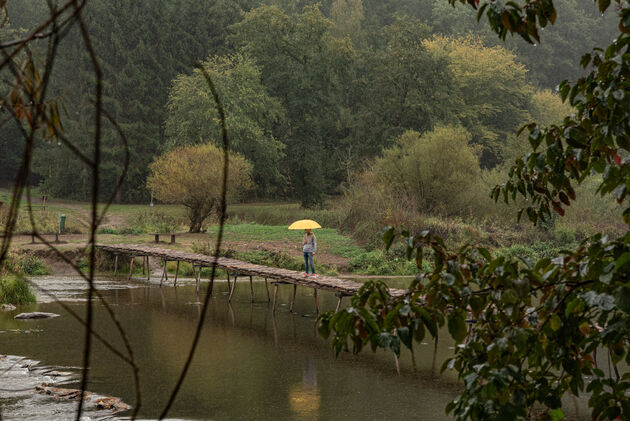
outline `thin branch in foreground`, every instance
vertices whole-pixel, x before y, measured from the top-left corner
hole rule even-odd
[[[220,209],[219,226],[218,235],[215,250],[215,256],[219,256],[223,237],[227,206],[226,203],[227,183],[229,171],[229,140],[226,125],[225,114],[223,106],[211,77],[202,65],[198,65],[205,78],[212,95],[219,115],[222,134],[222,143],[224,160]],[[206,288],[206,293],[195,333],[189,353],[176,384],[172,392],[166,405],[160,415],[159,420],[164,419],[167,415],[175,400],[189,369],[200,338],[211,296],[209,292],[209,289],[215,278],[217,263],[215,258],[211,268],[210,282]]]

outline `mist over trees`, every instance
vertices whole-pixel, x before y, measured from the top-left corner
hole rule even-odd
[[[252,162],[253,196],[259,199],[295,199],[307,206],[319,205],[327,196],[338,194],[353,173],[363,170],[366,160],[376,159],[410,129],[421,135],[443,126],[463,127],[469,134],[469,143],[483,170],[503,165],[518,143],[512,132],[537,114],[542,89],[553,89],[562,78],[576,79],[581,73],[577,64],[582,53],[613,38],[611,16],[601,16],[593,5],[570,0],[556,2],[561,23],[544,31],[541,44],[534,46],[512,39],[503,47],[484,25],[477,26],[469,9],[451,7],[443,0],[412,1],[330,0],[321,3],[247,0],[233,1],[93,0],[86,11],[105,78],[105,108],[120,124],[130,142],[131,158],[129,173],[117,200],[121,202],[146,201],[151,193],[146,186],[150,165],[157,157],[179,146],[217,142],[215,110],[194,67],[201,62],[217,81],[218,88],[225,103],[233,150]],[[85,111],[90,97],[88,61],[77,33],[71,33],[62,42],[52,85],[65,107],[64,129],[80,145],[88,146],[94,117]],[[83,200],[89,196],[90,175],[83,165],[55,143],[42,142],[36,146],[32,182],[51,195]],[[109,196],[122,169],[123,149],[116,140],[113,126],[104,125],[101,195]],[[0,183],[12,180],[22,144],[17,128],[6,125],[0,133]],[[47,12],[46,2],[9,1],[10,23],[1,36],[10,39],[9,31],[28,29]]]

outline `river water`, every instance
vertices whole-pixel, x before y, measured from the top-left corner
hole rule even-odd
[[[439,366],[452,352],[453,342],[439,341],[436,359],[432,340],[418,345],[415,353],[417,370],[413,369],[408,351],[401,356],[399,376],[392,353],[373,353],[368,349],[359,355],[343,354],[336,358],[328,343],[315,333],[314,299],[311,289],[299,288],[294,315],[288,309],[292,286],[280,286],[278,308],[274,316],[268,303],[264,282],[254,282],[256,302],[251,304],[248,282],[239,281],[232,304],[227,301],[227,283],[217,281],[193,364],[168,417],[182,419],[245,420],[447,420],[443,408],[456,394],[459,387],[453,377],[439,375]],[[107,279],[97,282],[97,287],[112,307],[127,333],[139,364],[142,399],[140,419],[156,419],[166,403],[186,358],[200,313],[203,294],[197,296],[192,281],[177,282],[179,287]],[[61,371],[62,387],[77,388],[82,357],[83,328],[59,303],[40,293],[39,304],[0,314],[0,354],[39,362],[39,366]],[[88,390],[102,395],[119,397],[129,405],[136,405],[132,371],[121,359],[96,340],[92,354]],[[28,391],[15,393],[0,391],[0,410],[4,419],[70,419],[77,402],[64,402]],[[73,311],[85,316],[85,282],[76,278],[44,277],[34,281],[52,293]],[[100,335],[122,351],[123,344],[103,305],[95,300],[95,326]],[[9,374],[0,377],[0,389],[27,388],[51,378],[37,377],[30,371],[28,380],[8,380]],[[57,312],[61,317],[32,321],[15,321],[12,316],[23,311]],[[334,309],[337,300],[332,293],[319,292],[320,309]],[[85,414],[92,419],[111,416],[106,410]],[[394,287],[404,286],[405,281],[386,280]],[[115,413],[115,418],[129,417],[130,412]]]

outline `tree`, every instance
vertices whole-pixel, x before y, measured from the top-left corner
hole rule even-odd
[[[502,44],[518,56],[518,61],[529,69],[528,80],[539,87],[553,89],[565,78],[576,81],[583,73],[577,63],[584,52],[594,47],[607,44],[615,35],[615,18],[614,13],[601,14],[587,2],[576,0],[557,0],[553,2],[560,20],[551,27],[545,27],[544,36],[541,43],[530,43],[518,38],[506,39],[504,43],[497,39],[490,27],[474,21],[476,10],[454,7],[444,0],[433,0],[430,18],[423,16],[432,27],[434,33],[446,36],[465,36],[473,34],[482,39],[484,45],[490,47]]]
[[[502,47],[485,47],[480,40],[472,37],[450,38],[436,36],[423,43],[432,54],[445,57],[453,82],[451,89],[458,102],[456,109],[457,120],[472,134],[472,142],[482,147],[481,163],[482,167],[491,168],[502,162],[501,149],[509,134],[514,132],[520,125],[529,121],[528,105],[533,89],[526,82],[526,68],[517,62],[514,54]]]
[[[242,18],[241,1],[220,0],[209,2],[184,0],[174,3],[161,0],[124,1],[118,0],[93,0],[82,10],[89,22],[93,46],[104,76],[103,92],[105,109],[117,122],[126,135],[131,151],[130,165],[118,201],[141,201],[149,198],[145,185],[149,165],[164,142],[163,122],[166,117],[166,102],[171,82],[178,74],[188,70],[192,64],[207,57],[210,52],[217,53],[226,51],[226,27]],[[59,96],[67,110],[64,120],[67,135],[85,154],[90,144],[93,116],[86,112],[93,100],[92,75],[89,59],[83,47],[79,29],[75,25],[61,43],[51,82],[53,96]],[[88,197],[86,191],[90,178],[83,163],[53,144],[38,145],[33,170],[43,181],[42,187],[58,196],[84,200]],[[109,197],[123,168],[124,149],[114,128],[105,121],[103,126],[101,188],[101,198]],[[10,19],[19,27],[30,29],[50,12],[47,1],[24,2],[9,0]],[[41,45],[44,54],[46,44],[44,39]]]
[[[251,10],[240,23],[233,25],[233,40],[243,54],[253,58],[261,70],[262,82],[267,88],[270,95],[281,100],[287,116],[287,124],[276,127],[277,137],[286,145],[284,162],[292,195],[298,198],[306,207],[321,203],[326,192],[333,191],[339,185],[340,159],[343,155],[337,151],[339,140],[347,136],[350,98],[352,93],[352,75],[354,51],[348,40],[335,38],[330,32],[332,22],[324,17],[317,5],[303,8],[303,12],[291,17],[275,6],[264,6]]]
[[[363,0],[333,0],[330,13],[333,24],[332,30],[333,34],[339,37],[349,37],[355,46],[362,45],[365,41],[365,34],[361,25],[364,18]]]
[[[433,271],[419,274],[404,297],[392,298],[382,283],[367,283],[354,298],[350,307],[335,314],[330,312],[320,317],[320,331],[324,336],[333,335],[333,347],[339,352],[350,347],[357,353],[367,345],[400,353],[401,346],[413,350],[414,341],[422,340],[426,331],[436,338],[438,326],[445,326],[458,345],[443,369],[455,369],[464,384],[463,392],[445,408],[461,420],[526,419],[537,409],[543,419],[563,419],[562,396],[590,393],[588,402],[593,419],[630,419],[629,374],[619,372],[617,363],[630,363],[630,236],[627,231],[616,239],[597,234],[553,258],[532,262],[527,259],[497,257],[482,247],[467,247],[455,252],[448,250],[441,239],[428,232],[413,233],[389,227],[382,236],[389,246],[397,235],[404,237],[408,255],[415,257],[419,268],[427,254],[433,257]],[[619,33],[611,45],[582,57],[581,64],[589,73],[572,84],[564,81],[559,88],[561,95],[577,111],[562,122],[545,128],[532,123],[526,127],[532,150],[513,165],[506,183],[493,188],[492,198],[512,202],[520,195],[528,200],[517,216],[525,215],[534,224],[549,219],[553,211],[561,216],[577,197],[575,188],[595,174],[601,174],[598,191],[601,196],[612,195],[620,205],[619,216],[630,226],[630,161],[628,155],[630,148],[630,89],[625,81],[630,75],[630,57],[626,52],[630,42],[630,9],[618,1]],[[503,40],[508,33],[517,34],[529,42],[540,42],[539,29],[555,22],[556,11],[551,0],[529,0],[525,4],[469,3],[479,8],[478,17],[487,16],[491,27]],[[613,369],[605,370],[597,365],[597,353],[608,355]],[[602,13],[610,6],[610,2],[598,2]],[[468,317],[475,321],[467,328]]]
[[[280,171],[284,145],[273,136],[273,127],[281,123],[284,116],[284,111],[279,101],[269,96],[260,80],[261,76],[260,71],[250,58],[236,54],[231,56],[208,58],[202,65],[215,82],[226,113],[226,125],[230,134],[232,150],[242,155],[254,165],[252,174],[257,193],[264,197],[274,196],[284,183],[284,178]],[[191,75],[180,75],[173,82],[167,105],[168,113],[165,124],[166,138],[166,149],[180,146],[210,142],[219,145],[221,132],[216,110],[204,76],[199,69],[195,69]]]
[[[374,154],[378,153],[382,148],[391,145],[395,139],[407,130],[422,132],[430,130],[438,123],[445,124],[456,123],[455,109],[457,93],[452,92],[453,79],[447,58],[433,55],[423,42],[430,34],[429,27],[412,18],[397,18],[393,23],[382,30],[382,36],[387,45],[383,48],[367,54],[364,58],[365,75],[359,86],[362,92],[354,132],[357,140],[361,139],[363,147]]]
[[[211,144],[178,147],[159,157],[150,166],[151,173],[147,181],[147,187],[157,199],[165,203],[183,204],[187,209],[190,225],[190,232],[200,232],[203,223],[213,212],[217,211],[220,203],[223,170],[223,151]],[[230,200],[235,200],[252,186],[251,181],[251,164],[240,155],[232,152],[229,158],[229,173],[227,195]]]
[[[473,206],[472,200],[480,179],[480,168],[473,148],[468,145],[471,136],[464,128],[443,126],[421,135],[417,132],[409,131],[400,136],[395,146],[384,151],[382,157],[378,159],[374,167],[379,175],[380,181],[396,197],[417,208],[420,212],[430,214],[440,213],[453,215],[462,214]]]

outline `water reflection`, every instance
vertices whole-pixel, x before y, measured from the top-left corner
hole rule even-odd
[[[398,419],[408,418],[437,420],[446,419],[442,410],[458,389],[457,383],[431,377],[431,369],[437,354],[437,365],[452,352],[447,348],[453,344],[441,340],[435,353],[433,343],[419,344],[416,353],[418,374],[414,376],[409,353],[403,354],[400,360],[401,376],[397,376],[392,354],[367,352],[357,356],[344,353],[336,359],[328,343],[316,335],[312,289],[298,288],[294,313],[289,313],[293,287],[280,288],[276,313],[265,299],[252,303],[248,288],[238,288],[230,305],[227,295],[227,282],[217,282],[193,364],[170,416],[191,419],[260,420],[345,419],[349,420]],[[178,288],[137,285],[130,289],[112,288],[102,292],[114,308],[129,337],[140,365],[143,406],[140,413],[141,418],[156,418],[167,399],[185,361],[198,322],[205,289],[197,295],[194,282],[178,279]],[[83,329],[54,302],[36,305],[33,310],[59,312],[61,317],[27,324],[12,320],[12,314],[0,314],[0,352],[35,358],[51,366],[78,366],[81,362]],[[90,391],[116,396],[133,405],[135,395],[131,374],[126,366],[97,342],[94,349]],[[118,346],[117,333],[103,307],[95,303],[96,330]],[[322,292],[319,297],[320,311],[333,310],[339,300],[331,293]],[[253,283],[257,298],[267,297],[263,281]],[[10,329],[39,329],[34,334],[13,334]],[[59,286],[48,278],[49,288]],[[76,299],[75,293],[65,292],[66,296]],[[82,309],[83,304],[77,302],[74,309]]]
[[[302,378],[301,382],[291,386],[289,390],[289,403],[292,411],[297,415],[297,419],[304,420],[310,420],[317,419],[321,403],[321,399],[317,384],[317,373],[313,357],[307,357],[303,363]]]

